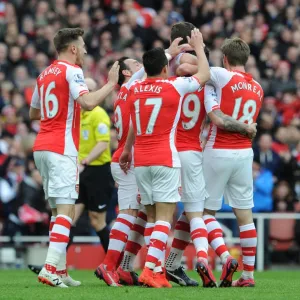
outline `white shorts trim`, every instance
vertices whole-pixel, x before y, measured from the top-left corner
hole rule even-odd
[[[118,163],[111,163],[111,169],[112,175],[115,181],[118,185],[118,196],[119,210],[132,209],[140,209],[140,205],[137,201],[138,187],[136,181],[134,169],[132,166],[128,171],[126,175],[120,167]]]
[[[188,213],[197,212],[203,212],[204,210],[205,201],[202,201],[198,202],[184,202],[184,211]]]
[[[176,203],[180,201],[180,197],[178,188],[180,183],[180,168],[171,168],[163,166],[151,166],[147,167],[135,167],[136,178],[140,194],[141,194],[141,201],[143,205],[152,205],[157,202],[170,203]]]
[[[181,182],[182,192],[181,201],[185,203],[186,202],[204,202],[208,195],[207,190],[206,192],[205,182],[203,174],[203,168],[202,164],[203,158],[202,153],[198,151],[183,151],[179,153],[181,164]]]
[[[250,209],[254,206],[253,201],[253,178],[252,173],[253,149],[232,150],[208,149],[204,151],[203,169],[206,186],[209,196],[205,203],[205,208],[216,211],[220,209],[222,205],[222,199],[224,194],[225,203],[230,205],[231,207],[241,209]]]
[[[34,160],[37,167],[41,175],[43,182],[43,186],[45,194],[45,199],[53,198],[76,199],[78,198],[79,185],[79,181],[77,161],[77,157],[73,156],[68,156],[59,154],[54,152],[46,151],[35,151],[34,154]],[[53,199],[51,199],[52,204],[50,205],[54,206]]]

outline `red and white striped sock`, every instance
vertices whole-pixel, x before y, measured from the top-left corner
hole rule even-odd
[[[136,217],[126,214],[119,214],[111,230],[110,235],[110,239],[108,248],[103,264],[106,265],[107,270],[111,271],[116,269],[120,260],[121,253],[123,251],[128,238],[128,235],[135,221]]]
[[[56,217],[55,216],[51,216],[49,227],[49,240],[50,242],[50,238],[53,227],[55,223]]]
[[[203,218],[204,221],[207,229],[208,235],[208,242],[210,245],[214,250],[219,257],[220,257],[222,264],[225,264],[228,256],[230,256],[230,255],[224,241],[222,228],[221,227],[219,223],[214,216],[210,215],[205,215]]]
[[[240,242],[242,250],[243,258],[243,270],[242,277],[245,279],[253,278],[255,262],[256,249],[257,245],[257,234],[256,229],[254,223],[249,224],[245,225],[239,227],[240,233]]]
[[[163,221],[157,221],[155,224],[153,232],[151,236],[149,248],[146,258],[145,268],[146,267],[147,267],[153,270],[157,264],[159,260],[163,257],[163,253],[166,248],[166,245],[168,238],[171,226],[170,223]]]
[[[69,237],[72,220],[70,217],[63,215],[57,215],[54,225],[51,232],[50,241],[49,247],[45,263],[45,267],[49,272],[54,273],[56,272],[56,269],[62,254],[65,253],[67,245],[69,241]]]
[[[190,225],[188,220],[186,217],[185,213],[183,213],[178,220],[175,226],[174,234],[174,238],[172,244],[169,255],[166,261],[166,269],[170,271],[174,271],[180,267],[182,258],[185,248],[189,245],[190,241]]]
[[[150,243],[150,239],[154,229],[155,224],[153,223],[147,223],[145,229],[144,233],[144,237],[145,243],[147,248],[149,248]]]
[[[158,261],[153,271],[155,273],[159,273],[163,272],[163,268],[165,267],[165,260],[166,250],[164,250],[161,257]]]
[[[204,222],[202,218],[193,218],[190,223],[190,226],[191,238],[195,247],[197,255],[197,259],[200,260],[204,260],[207,264],[208,253],[208,235],[206,227]]]
[[[144,243],[144,237],[145,227],[147,223],[147,216],[144,212],[140,211],[139,211],[138,215],[134,224],[129,234],[128,240],[125,247],[124,252],[124,256],[122,261],[120,265],[123,270],[125,271],[129,271],[130,272],[134,270],[134,260],[136,256],[142,247]]]

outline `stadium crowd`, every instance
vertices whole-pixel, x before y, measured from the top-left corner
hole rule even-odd
[[[265,97],[258,123],[258,134],[253,144],[255,154],[253,168],[255,212],[300,212],[300,0],[217,0],[213,1],[195,0],[142,0],[138,1],[126,0],[62,0],[42,1],[36,0],[6,1],[0,0],[0,203],[0,233],[12,235],[21,230],[22,234],[48,234],[48,207],[43,198],[41,178],[33,163],[32,146],[40,125],[38,121],[30,122],[28,112],[36,77],[56,58],[52,40],[54,34],[60,27],[82,27],[85,31],[84,37],[88,54],[85,60],[84,70],[85,76],[94,78],[100,87],[106,82],[108,67],[112,62],[124,55],[141,61],[143,52],[154,47],[168,48],[171,24],[185,20],[198,26],[210,51],[210,65],[221,66],[222,56],[220,46],[226,37],[237,36],[245,40],[250,46],[252,54],[247,64],[247,70],[263,86]],[[106,99],[103,106],[112,118],[112,109],[116,93]],[[111,150],[116,149],[117,142],[115,129],[111,128]],[[26,214],[32,207],[42,213],[35,216],[36,223]],[[116,200],[111,207],[110,219],[113,219]],[[204,130],[203,137],[204,143],[207,130]]]

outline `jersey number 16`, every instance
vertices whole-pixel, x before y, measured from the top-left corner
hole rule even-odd
[[[58,100],[55,94],[51,93],[52,89],[56,88],[55,87],[55,82],[53,81],[51,82],[50,82],[46,89],[45,96],[44,93],[44,86],[43,84],[40,88],[41,109],[41,119],[45,119],[44,111],[44,107],[45,107],[46,117],[50,119],[55,117],[58,112],[59,105],[58,104]]]

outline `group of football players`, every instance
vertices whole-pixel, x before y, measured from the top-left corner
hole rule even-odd
[[[144,53],[142,64],[131,58],[124,57],[114,64],[109,74],[108,83],[98,91],[89,94],[85,85],[82,70],[82,57],[86,52],[80,29],[62,29],[56,35],[54,42],[59,56],[57,61],[43,72],[38,78],[29,116],[33,119],[41,119],[41,129],[34,148],[34,158],[43,178],[44,188],[53,212],[49,248],[45,264],[38,277],[40,281],[49,285],[63,287],[76,285],[66,270],[66,257],[65,250],[74,213],[73,207],[76,199],[76,150],[78,146],[78,125],[76,112],[80,105],[87,109],[92,109],[106,97],[118,83],[121,89],[114,104],[115,122],[119,143],[111,164],[112,175],[118,186],[119,214],[111,230],[109,246],[104,260],[95,271],[96,276],[111,286],[132,285],[143,285],[156,288],[171,287],[170,280],[184,286],[198,286],[197,282],[186,275],[181,266],[182,253],[192,239],[197,255],[196,269],[202,280],[204,287],[251,287],[255,285],[253,276],[257,241],[256,230],[252,218],[253,194],[252,165],[253,155],[251,140],[256,134],[256,121],[263,97],[263,89],[244,69],[250,53],[249,46],[239,38],[227,39],[222,46],[224,68],[209,67],[207,50],[199,30],[190,23],[180,22],[172,26],[170,47],[166,50],[157,47]],[[243,272],[238,280],[233,281],[233,275],[239,264],[230,254],[225,244],[221,227],[215,217],[216,212],[221,208],[223,196],[225,200],[233,209],[238,221],[243,259]],[[208,247],[209,243],[223,263],[223,271],[218,285],[208,263]],[[165,251],[176,206],[180,200],[184,205],[184,212],[175,224],[173,241],[169,254],[165,262]],[[139,277],[134,271],[134,260],[145,241],[147,248],[145,267]],[[207,115],[211,122],[206,144],[201,146],[201,133]]]

